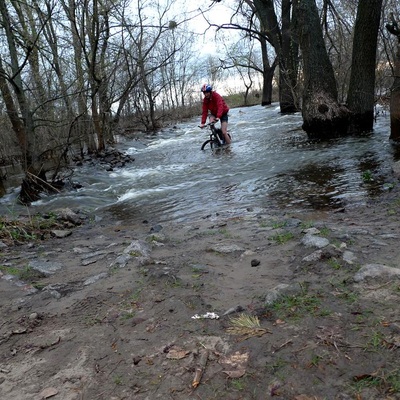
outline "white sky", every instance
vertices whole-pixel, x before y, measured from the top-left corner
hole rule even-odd
[[[214,42],[215,28],[210,28],[205,18],[207,18],[211,23],[220,25],[229,23],[232,12],[229,7],[232,3],[232,0],[224,0],[217,3],[210,0],[204,0],[200,2],[196,0],[179,0],[174,2],[173,9],[178,21],[182,19],[184,13],[186,12],[187,18],[196,17],[189,22],[189,29],[198,34],[203,34],[206,30],[206,34],[203,40],[205,44],[212,45]],[[234,32],[230,31],[229,35],[230,37],[235,36]],[[202,14],[203,11],[204,17]]]

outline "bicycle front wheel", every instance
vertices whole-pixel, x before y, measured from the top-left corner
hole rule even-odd
[[[219,143],[215,140],[212,140],[210,139],[203,143],[201,150],[205,150],[209,145],[211,148],[212,149],[214,149],[219,147]]]

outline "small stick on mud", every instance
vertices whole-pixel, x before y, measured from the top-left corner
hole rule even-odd
[[[273,349],[272,354],[276,353],[278,351],[288,345],[292,343],[292,340],[289,340],[287,341],[274,350]]]
[[[197,388],[200,383],[203,374],[208,360],[209,352],[207,349],[202,349],[200,353],[200,358],[195,370],[195,375],[193,380],[192,385],[193,388]]]

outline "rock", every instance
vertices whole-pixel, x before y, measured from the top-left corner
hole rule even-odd
[[[301,225],[302,223],[303,222],[299,219],[295,218],[289,218],[289,219],[285,221],[285,226],[288,227],[297,227]]]
[[[310,228],[308,228],[303,230],[302,232],[306,234],[314,235],[318,235],[320,232],[320,230],[314,227]]]
[[[41,400],[43,399],[47,399],[54,396],[58,394],[58,390],[50,387],[45,389],[40,393],[39,397]]]
[[[55,273],[63,268],[62,264],[58,262],[53,262],[45,260],[33,260],[29,262],[29,267],[46,275],[50,275]]]
[[[329,240],[325,238],[321,238],[321,237],[310,234],[306,234],[302,239],[301,243],[307,247],[315,247],[321,249],[329,245]]]
[[[128,262],[132,257],[128,254],[123,254],[119,256],[115,259],[115,260],[110,266],[110,267],[114,267],[115,266],[121,268],[127,267],[126,266]]]
[[[230,253],[239,252],[243,252],[246,250],[245,249],[235,244],[228,245],[226,244],[216,244],[209,249],[209,250],[221,253],[229,254]]]
[[[150,232],[160,232],[163,228],[163,226],[159,224],[156,225],[152,227],[151,226]]]
[[[106,257],[109,253],[108,251],[100,250],[95,252],[84,254],[81,258],[81,264],[84,266],[86,266],[94,263]]]
[[[148,244],[144,241],[139,240],[135,240],[131,242],[131,243],[128,247],[124,249],[123,254],[128,254],[133,257],[144,258],[150,257],[149,256],[150,252],[150,248]]]
[[[30,320],[36,320],[38,317],[39,316],[38,313],[34,312],[30,314],[29,317]]]
[[[224,311],[223,316],[225,316],[235,313],[244,311],[244,308],[242,306],[238,305],[229,309],[225,312]]]
[[[357,258],[353,252],[349,251],[345,251],[343,254],[343,260],[347,263],[351,265],[357,260]]]
[[[390,278],[400,278],[400,268],[394,268],[379,264],[366,264],[355,274],[354,279],[355,282],[359,282],[363,281],[368,278],[376,278],[381,277],[381,278],[385,277],[389,279]]]
[[[79,284],[75,286],[75,287],[69,284],[65,283],[55,283],[53,284],[47,285],[47,286],[43,288],[41,293],[48,297],[52,297],[56,299],[59,299],[75,290],[80,289],[80,285]]]
[[[104,272],[89,278],[88,279],[84,281],[83,285],[86,286],[90,285],[100,280],[108,277],[108,273]]]
[[[58,209],[54,211],[56,213],[57,217],[59,220],[63,220],[71,222],[75,225],[80,225],[81,223],[81,218],[74,212],[70,209],[69,208],[65,208],[63,209]]]
[[[264,302],[266,305],[270,305],[277,301],[280,297],[290,295],[294,295],[298,294],[301,290],[301,288],[298,284],[294,285],[284,284],[279,284],[268,292],[265,297]]]
[[[251,265],[252,267],[256,267],[261,264],[260,260],[256,259],[252,259],[251,261]]]
[[[64,238],[70,236],[72,233],[72,231],[68,230],[55,230],[51,231],[52,236],[56,237],[57,238]]]
[[[400,161],[399,161],[392,163],[392,167],[394,174],[398,177],[400,177]]]
[[[147,238],[149,241],[150,242],[156,242],[160,243],[164,241],[165,241],[165,236],[164,234],[155,232],[148,236]]]
[[[314,262],[319,260],[323,258],[323,251],[321,250],[316,250],[316,251],[307,256],[302,259],[302,261],[307,262]]]

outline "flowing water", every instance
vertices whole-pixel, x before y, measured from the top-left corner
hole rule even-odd
[[[215,213],[237,215],[251,209],[284,209],[299,212],[306,210],[355,206],[387,189],[393,181],[391,166],[396,156],[396,151],[389,142],[389,117],[384,115],[378,118],[373,133],[360,137],[343,138],[327,141],[310,141],[301,129],[301,115],[280,115],[278,105],[267,107],[258,106],[234,109],[230,111],[229,129],[233,136],[233,143],[221,150],[200,150],[201,144],[208,138],[208,131],[198,129],[199,118],[163,131],[156,136],[121,142],[118,147],[136,158],[134,162],[121,169],[109,172],[100,167],[86,166],[76,169],[73,180],[84,186],[79,190],[55,196],[45,197],[32,205],[30,212],[50,210],[61,207],[96,209],[106,208],[127,219],[144,219],[156,221],[187,221]],[[10,210],[18,211],[15,201],[16,190],[0,199],[1,211]]]

